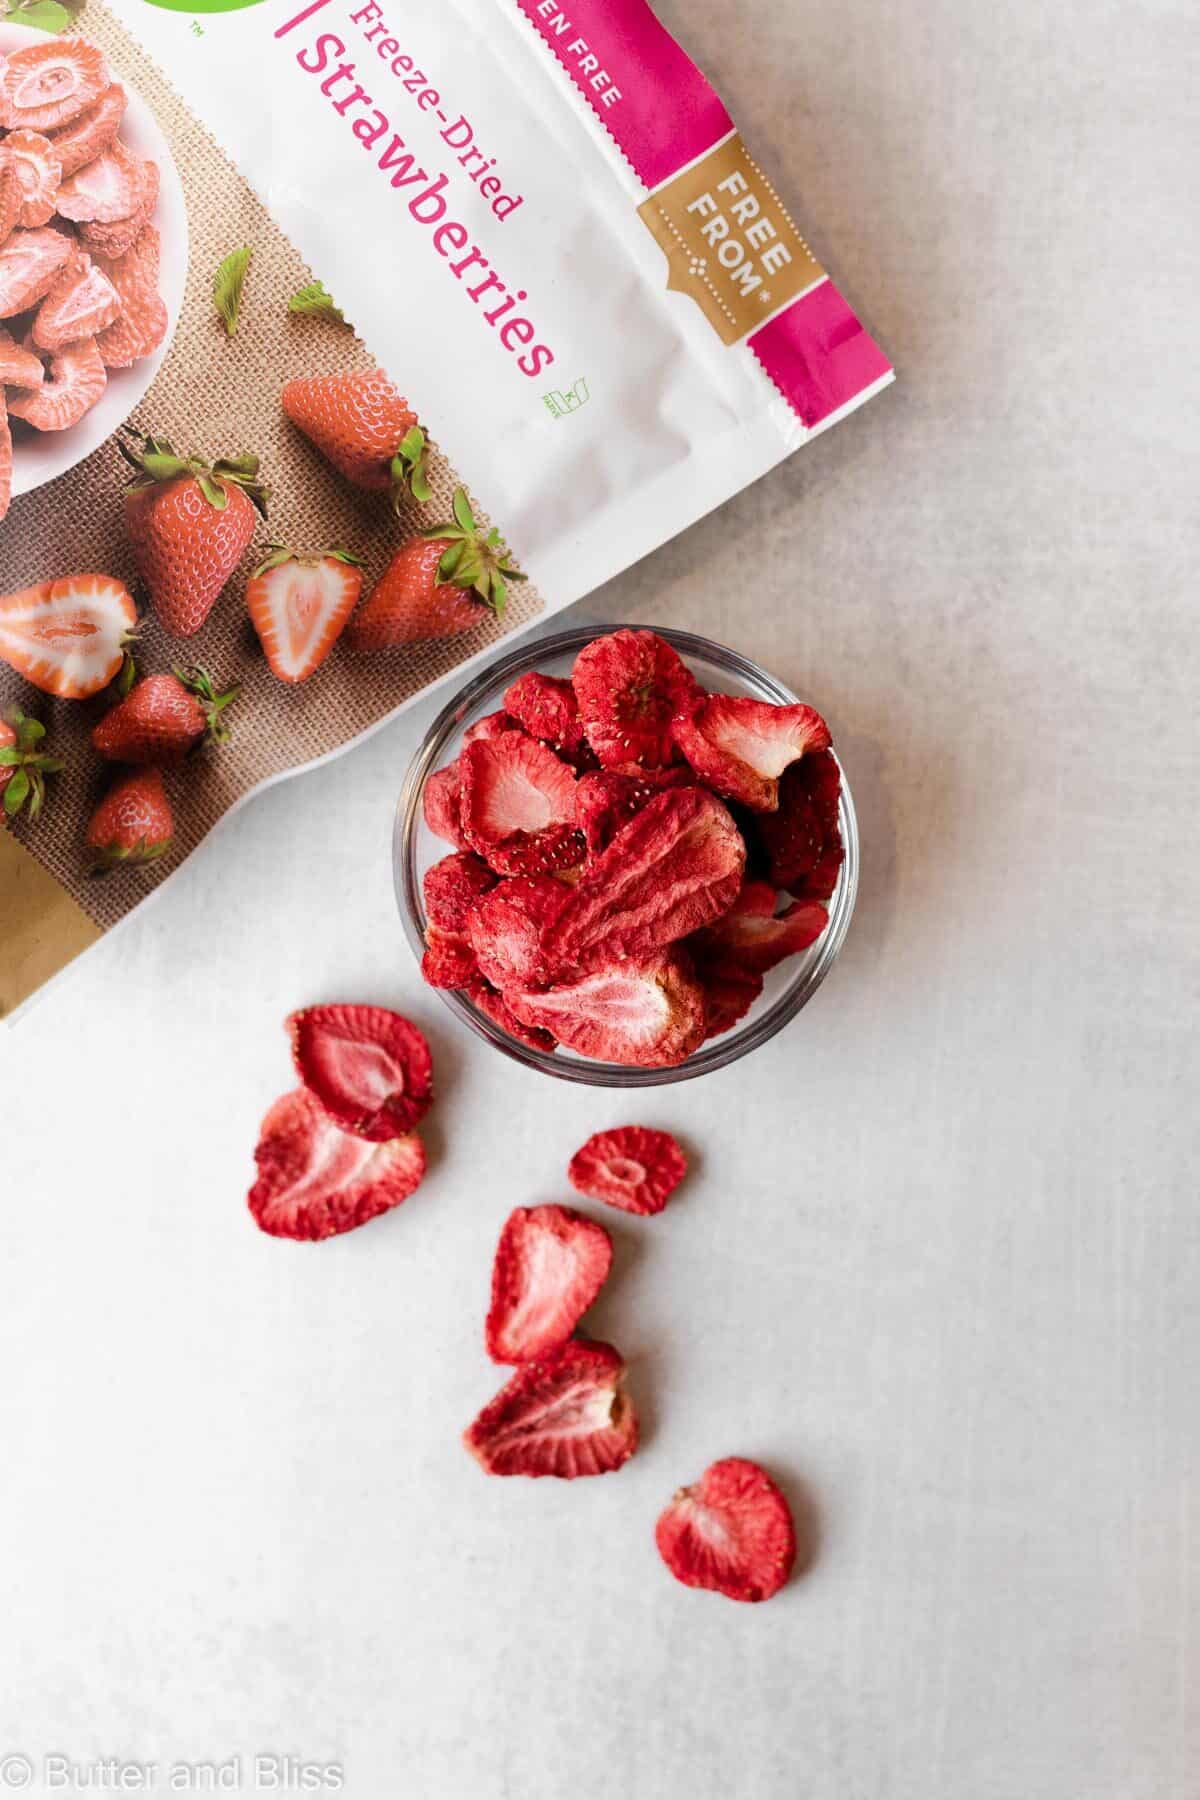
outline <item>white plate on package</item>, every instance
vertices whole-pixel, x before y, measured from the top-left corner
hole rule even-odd
[[[119,68],[113,67],[110,75],[125,87],[128,103],[120,134],[135,155],[155,160],[161,173],[159,197],[152,219],[161,236],[160,292],[168,313],[167,334],[157,352],[126,369],[111,371],[104,395],[76,426],[58,433],[14,432],[13,496],[30,492],[69,470],[111,437],[139,404],[169,351],[182,303],[188,262],[188,230],[184,195],[169,146],[149,108],[134,91]],[[27,45],[46,42],[47,33],[0,22],[0,55],[9,55]]]

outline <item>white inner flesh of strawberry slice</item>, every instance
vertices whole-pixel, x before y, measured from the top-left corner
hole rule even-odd
[[[65,332],[72,322],[83,318],[109,302],[119,299],[115,287],[99,269],[92,267],[84,272],[67,294],[52,307],[52,319],[57,331]]]
[[[646,1171],[641,1164],[631,1159],[621,1158],[611,1158],[607,1165],[607,1173],[614,1182],[634,1188],[643,1183],[646,1178]]]
[[[756,773],[767,778],[778,778],[790,764],[804,754],[811,740],[812,732],[802,724],[794,725],[785,730],[760,734],[737,720],[716,721],[707,725],[705,733],[715,745],[749,766]]]
[[[40,598],[36,589],[25,604],[0,611],[0,647],[11,656],[36,684],[56,680],[75,686],[101,685],[115,673],[122,659],[122,640],[133,621],[127,608],[64,582],[61,593]]]
[[[488,791],[483,821],[484,827],[502,838],[515,831],[536,832],[561,821],[564,817],[543,790],[518,766],[500,764],[497,758],[497,769]]]
[[[593,977],[575,987],[549,991],[537,997],[537,1005],[544,1015],[584,1016],[636,1043],[641,1038],[656,1039],[669,1020],[670,1003],[664,990],[656,981],[631,974],[614,971]]]
[[[505,1328],[505,1336],[518,1344],[532,1336],[541,1337],[554,1325],[560,1312],[561,1296],[574,1286],[578,1273],[578,1258],[571,1246],[549,1231],[537,1230],[526,1237],[523,1247],[522,1274],[524,1290]]]
[[[322,1120],[317,1123],[307,1144],[309,1159],[304,1169],[287,1189],[273,1197],[275,1202],[300,1205],[350,1187],[362,1181],[369,1183],[395,1156],[394,1142],[373,1143],[343,1131],[332,1120]]]
[[[81,78],[70,57],[64,56],[61,61],[44,62],[19,78],[11,94],[11,103],[16,109],[25,110],[57,103],[74,95],[81,85]]]
[[[599,1386],[592,1380],[577,1382],[538,1409],[513,1422],[501,1435],[498,1443],[503,1444],[539,1439],[587,1438],[615,1423],[620,1405],[619,1397],[614,1386]]]
[[[127,214],[133,207],[127,203],[136,199],[129,167],[109,152],[104,152],[72,177],[63,186],[71,195],[84,196],[94,204],[97,213],[107,213],[111,217],[122,216],[122,207]]]
[[[403,1094],[405,1085],[404,1068],[382,1045],[322,1033],[314,1046],[314,1058],[320,1063],[331,1087],[353,1099],[365,1114],[377,1111],[391,1098]]]
[[[321,642],[332,611],[345,597],[344,575],[322,564],[315,567],[295,565],[288,568],[286,587],[277,614],[278,655],[285,667],[293,674],[299,674],[305,669]]]

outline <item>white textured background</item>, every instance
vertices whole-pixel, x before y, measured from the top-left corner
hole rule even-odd
[[[1013,4],[672,0],[662,10],[716,80],[836,275],[901,367],[896,389],[591,603],[597,612],[707,631],[764,660],[826,711],[855,784],[866,854],[860,909],[842,962],[802,1021],[736,1069],[637,1103],[541,1082],[463,1037],[416,978],[393,911],[387,850],[391,810],[419,713],[339,764],[262,797],[207,845],[186,875],[3,1041],[0,1750],[191,1759],[270,1751],[341,1762],[356,1800],[1191,1800],[1200,1789],[1197,1645],[1200,1307],[1196,1161],[1197,249],[1192,172],[1196,20],[1182,0]],[[460,1450],[457,1433],[497,1383],[477,1343],[494,1235],[512,1204],[564,1195],[564,1162],[589,1131],[636,1116],[682,1133],[698,1171],[660,1221],[616,1223],[620,1267],[594,1321],[632,1358],[647,1441],[621,1476],[572,1486],[487,1482]],[[441,1073],[430,1179],[400,1213],[346,1240],[309,1250],[260,1239],[241,1207],[258,1117],[289,1078],[280,1018],[299,1002],[361,995],[395,1003],[428,1024]],[[673,1486],[730,1450],[765,1458],[818,1526],[813,1569],[766,1608],[738,1608],[676,1587],[656,1560],[651,1524]]]

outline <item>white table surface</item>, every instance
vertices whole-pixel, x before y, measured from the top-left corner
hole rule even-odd
[[[856,786],[866,863],[858,914],[841,964],[800,1023],[723,1075],[635,1100],[543,1082],[467,1039],[417,978],[393,910],[389,818],[420,712],[334,766],[263,795],[207,844],[181,879],[5,1038],[0,1304],[5,1362],[0,1752],[142,1758],[170,1762],[271,1752],[341,1765],[354,1800],[1189,1800],[1200,1788],[1196,1087],[1195,581],[1197,251],[1191,157],[1197,39],[1184,2],[1034,4],[670,0],[663,12],[714,76],[827,261],[901,367],[896,389],[589,604],[596,613],[706,631],[766,661],[826,711]],[[679,1131],[698,1168],[662,1219],[614,1223],[619,1267],[592,1322],[631,1358],[645,1446],[619,1477],[569,1485],[486,1480],[457,1435],[498,1383],[478,1343],[493,1240],[509,1207],[565,1195],[565,1161],[591,1130],[635,1118]],[[369,996],[412,1012],[434,1041],[441,1101],[428,1124],[432,1174],[402,1211],[344,1240],[297,1249],[257,1235],[242,1206],[258,1118],[290,1078],[281,1018],[299,1002]],[[677,1587],[656,1558],[652,1521],[675,1486],[730,1451],[764,1458],[817,1525],[813,1568],[766,1608],[741,1608]]]

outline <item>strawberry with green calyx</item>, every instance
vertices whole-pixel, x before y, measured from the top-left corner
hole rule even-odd
[[[508,551],[495,527],[485,532],[476,523],[466,493],[460,487],[454,497],[454,520],[403,543],[349,629],[348,640],[356,651],[369,651],[426,639],[453,636],[469,630],[490,614],[503,618],[509,581],[522,581],[526,577],[510,563]]]
[[[23,811],[32,823],[40,815],[45,799],[45,775],[61,772],[62,762],[43,753],[41,746],[45,737],[45,726],[14,709],[6,718],[0,718],[0,795],[5,819],[13,819]]]
[[[362,561],[346,550],[334,549],[303,557],[284,545],[274,544],[246,587],[247,608],[272,672],[279,679],[293,684],[307,679],[328,657],[360,596],[363,579]]]
[[[123,689],[122,697],[92,731],[92,745],[105,759],[135,765],[164,767],[178,764],[201,743],[225,743],[231,734],[224,711],[238,695],[238,686],[219,694],[209,673],[200,667],[189,671],[177,668],[171,674],[152,675]]]
[[[198,457],[179,457],[168,440],[149,437],[129,443],[119,438],[118,449],[137,474],[125,494],[125,519],[136,562],[160,623],[170,635],[190,636],[200,629],[256,532],[259,514],[265,517],[266,490],[258,481],[259,459],[248,452],[208,464]]]
[[[426,439],[410,402],[381,369],[371,369],[296,378],[286,383],[281,397],[285,414],[339,472],[357,487],[380,492],[391,490],[397,511],[409,493],[420,503],[432,497],[426,469]]]
[[[120,866],[140,866],[159,859],[170,849],[173,837],[173,818],[160,771],[140,768],[116,780],[91,817],[86,836],[95,875]]]

